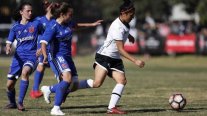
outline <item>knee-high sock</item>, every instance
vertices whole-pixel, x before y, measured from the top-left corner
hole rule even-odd
[[[35,72],[34,81],[33,90],[35,91],[39,90],[39,86],[41,82],[44,75],[44,72],[35,71],[37,72]]]
[[[116,84],[116,85],[113,90],[112,93],[108,108],[109,109],[110,109],[116,106],[116,104],[120,101],[118,100],[122,97],[121,96],[124,89],[124,85],[122,84]]]
[[[12,104],[16,104],[16,99],[15,98],[16,92],[14,88],[13,90],[7,91],[7,95],[10,103]]]
[[[57,88],[59,84],[59,83],[56,84],[49,87],[51,92],[51,93],[55,93]]]
[[[61,81],[58,85],[56,89],[55,100],[54,106],[60,106],[62,103],[63,98],[65,94],[68,89],[70,84],[69,83],[65,81]]]
[[[19,97],[18,102],[19,104],[23,104],[23,101],[27,91],[29,85],[29,81],[27,81],[21,80],[20,82],[20,86]]]
[[[91,79],[87,79],[89,80],[81,80],[79,83],[78,89],[92,88],[93,86],[93,80]]]

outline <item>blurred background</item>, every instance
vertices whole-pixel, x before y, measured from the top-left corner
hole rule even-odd
[[[180,54],[185,54],[206,55],[207,53],[207,0],[133,0],[136,10],[135,18],[130,22],[131,28],[131,34],[135,37],[136,41],[134,44],[127,42],[125,48],[129,53],[138,54],[142,54],[146,56],[157,55],[169,55],[174,56]],[[96,49],[97,49],[102,45],[107,33],[108,28],[113,20],[118,17],[119,13],[119,6],[124,2],[121,0],[48,0],[51,1],[63,1],[68,2],[73,5],[74,9],[74,15],[73,20],[79,23],[89,22],[93,22],[99,19],[103,19],[105,21],[99,26],[90,28],[86,28],[80,29],[74,32],[73,41],[73,55],[81,55],[94,53]],[[11,26],[14,21],[12,18],[12,14],[17,6],[24,0],[1,0],[0,7],[0,56],[5,55],[5,43]],[[44,15],[44,10],[42,6],[42,0],[25,0],[26,1],[30,1],[33,5],[33,11],[35,16],[40,16]],[[14,46],[15,49],[15,43]]]

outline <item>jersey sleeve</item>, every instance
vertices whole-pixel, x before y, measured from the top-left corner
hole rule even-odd
[[[55,34],[56,32],[56,24],[52,25],[48,25],[48,26],[45,31],[43,35],[41,36],[40,37],[40,43],[45,43],[46,44],[50,43],[50,42]]]
[[[123,28],[119,27],[118,28],[114,28],[112,31],[112,35],[111,33],[113,39],[116,40],[123,40],[124,30]]]
[[[12,44],[14,42],[15,38],[15,34],[14,25],[10,30],[8,38],[6,42],[7,43]]]

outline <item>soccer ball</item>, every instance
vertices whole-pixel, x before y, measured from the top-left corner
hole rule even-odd
[[[175,111],[180,111],[181,110],[185,107],[186,103],[186,101],[185,97],[181,94],[175,94],[171,95],[169,99],[169,103],[172,109],[177,110]]]

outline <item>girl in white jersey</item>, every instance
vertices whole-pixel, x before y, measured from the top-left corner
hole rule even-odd
[[[129,41],[133,43],[134,39],[129,33],[130,28],[129,23],[133,18],[135,13],[135,9],[131,1],[129,0],[124,0],[124,4],[120,6],[120,14],[118,18],[114,20],[110,27],[108,32],[107,37],[104,43],[101,47],[97,52],[95,58],[94,68],[95,70],[95,78],[94,80],[90,79],[86,80],[85,83],[80,83],[80,88],[88,88],[86,87],[93,88],[97,88],[101,86],[105,79],[107,75],[113,78],[116,82],[117,83],[114,88],[112,92],[111,98],[109,104],[107,112],[109,114],[125,114],[127,113],[117,108],[116,106],[121,96],[125,86],[127,82],[125,75],[124,66],[120,56],[122,55],[124,57],[132,62],[136,65],[141,68],[143,68],[145,64],[144,61],[139,60],[133,57],[127,53],[124,49],[124,44],[127,39],[129,39]]]

